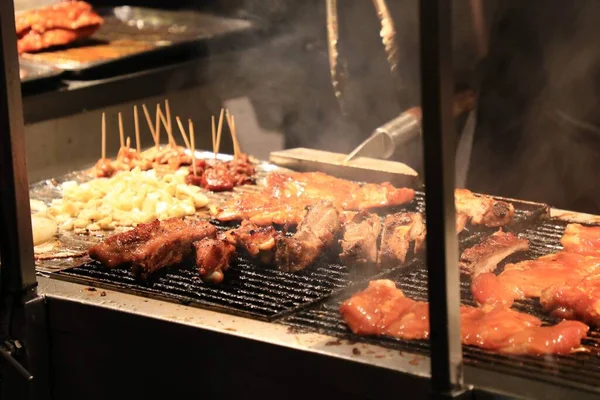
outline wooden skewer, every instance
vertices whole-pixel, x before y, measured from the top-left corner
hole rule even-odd
[[[126,147],[128,151],[130,148],[131,142],[130,137],[127,137],[126,142]]]
[[[160,105],[159,104],[157,109],[160,120],[164,126],[167,134],[168,140],[168,144],[173,147],[176,147],[176,142],[172,134],[172,132],[165,116],[161,109]]]
[[[137,105],[134,105],[134,123],[135,133],[136,145],[136,149],[138,153],[141,153],[141,145],[139,127],[139,121]]]
[[[190,141],[189,141],[183,126],[181,121],[179,117],[177,115],[176,119],[181,135],[187,148],[191,151],[191,146]]]
[[[193,172],[194,176],[197,176],[196,166],[195,149],[195,137],[193,123],[191,119],[188,119],[188,133],[190,137],[191,145],[191,152],[192,158]]]
[[[170,105],[168,99],[165,99],[165,103],[166,117],[167,124],[166,128],[170,138],[174,140],[172,128],[172,122],[171,118]]]
[[[217,131],[216,142],[216,149],[215,154],[219,153],[221,135],[222,131],[223,123],[223,118],[225,113],[225,109],[221,107],[221,109]]]
[[[212,116],[211,117],[211,125],[212,141],[214,157],[216,160],[216,153],[217,155],[216,148],[216,136],[215,119],[214,115]]]
[[[102,160],[106,159],[106,125],[105,114],[103,111],[102,116],[102,125],[101,132],[102,130],[101,148],[102,146],[101,150]]]
[[[157,149],[159,144],[158,142],[153,124],[149,113],[147,108],[145,104],[142,105],[142,106],[146,119],[148,125],[155,144],[155,146]]]
[[[234,155],[234,158],[237,158],[241,151],[240,152],[239,142],[237,139],[237,135],[235,125],[235,121],[234,117],[230,114],[229,110],[227,110],[227,121],[229,126],[232,139]]]
[[[155,119],[155,132],[157,139],[156,139],[160,147],[160,138],[161,124],[161,120],[160,116],[161,114],[160,110],[160,106],[161,105],[157,104]]]
[[[120,142],[120,146],[121,148],[124,147],[125,143],[124,138],[124,132],[123,128],[122,113],[120,112],[119,111],[118,116],[119,132]]]

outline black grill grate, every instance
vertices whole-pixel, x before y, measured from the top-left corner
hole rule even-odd
[[[463,353],[465,364],[538,380],[558,383],[568,387],[598,390],[597,385],[600,380],[600,330],[592,329],[583,343],[586,351],[569,355],[529,356],[508,356],[502,355],[471,346],[463,346]],[[282,322],[295,328],[313,330],[352,341],[369,343],[417,354],[429,355],[429,345],[427,341],[409,341],[384,337],[363,337],[352,334],[341,317],[339,310],[341,302],[365,287],[366,282],[345,291],[330,299],[286,318]],[[523,230],[519,235],[530,240],[530,250],[510,257],[501,264],[496,272],[500,273],[505,264],[539,257],[561,250],[560,240],[567,222],[549,220]],[[407,296],[416,300],[427,301],[427,273],[423,262],[419,261],[409,268],[394,270],[385,275],[385,278],[392,279]],[[529,299],[515,302],[515,309],[538,317],[548,324],[553,324],[559,321],[544,313],[537,299]],[[470,289],[470,277],[461,275],[461,286],[462,304],[474,305]]]
[[[270,320],[280,317],[297,309],[312,304],[352,285],[375,277],[376,272],[354,269],[338,264],[336,250],[326,254],[314,265],[299,273],[282,272],[267,266],[257,264],[252,260],[241,256],[233,262],[222,283],[217,285],[202,283],[193,265],[184,265],[179,268],[165,268],[153,275],[149,281],[140,281],[127,269],[108,269],[94,262],[54,273],[50,277],[151,297],[203,307],[216,308],[232,313]],[[515,206],[519,211],[517,221],[530,221],[544,214],[547,209],[544,205],[515,202]],[[472,245],[488,232],[466,231],[460,234],[461,247]],[[424,193],[417,192],[416,201],[405,207],[396,209],[424,211]],[[221,224],[217,221],[211,221],[221,230],[233,228],[234,224]],[[381,210],[389,213],[393,210]]]

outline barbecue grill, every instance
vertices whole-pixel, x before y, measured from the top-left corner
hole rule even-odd
[[[0,3],[2,58],[0,65],[0,128],[0,181],[3,193],[0,205],[0,228],[2,235],[1,317],[4,346],[0,347],[3,391],[8,398],[166,398],[178,395],[221,397],[345,398],[422,397],[430,394],[437,398],[491,398],[497,395],[520,397],[589,398],[600,396],[599,330],[592,329],[583,343],[586,352],[548,357],[502,355],[460,344],[457,318],[459,302],[473,305],[467,276],[459,276],[456,253],[481,242],[495,230],[471,228],[457,236],[455,230],[453,185],[455,137],[451,122],[453,90],[450,68],[450,1],[421,1],[421,63],[430,67],[422,70],[426,194],[418,191],[415,202],[399,210],[427,212],[427,253],[410,257],[405,263],[383,271],[357,271],[340,264],[334,254],[324,254],[315,265],[299,273],[281,272],[243,256],[237,257],[220,285],[202,283],[192,265],[162,270],[143,283],[125,269],[107,269],[92,261],[36,276],[31,243],[21,101],[19,96],[11,1]],[[411,298],[430,302],[432,337],[431,341],[410,341],[379,337],[363,337],[352,334],[339,315],[339,304],[375,278],[390,278]],[[559,250],[566,217],[586,220],[584,215],[560,213],[562,219],[553,217],[547,205],[519,200],[497,198],[515,205],[515,222],[505,228],[530,241],[530,250],[507,258],[499,266],[499,272],[506,263],[535,258]],[[517,301],[515,308],[551,323],[557,322],[542,311],[536,300]],[[233,226],[212,221],[221,231]]]

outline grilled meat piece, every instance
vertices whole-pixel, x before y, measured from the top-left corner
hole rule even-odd
[[[101,243],[94,246],[88,251],[91,258],[99,261],[108,268],[114,268],[120,266],[131,266],[134,273],[144,278],[161,268],[179,263],[192,254],[192,242],[216,235],[216,228],[207,222],[190,222],[177,218],[173,218],[163,221],[155,221],[140,225],[129,231],[112,235]]]
[[[207,237],[193,243],[196,254],[196,263],[199,273],[203,280],[212,283],[221,283],[224,278],[223,272],[228,269],[232,258],[235,254],[235,246],[222,238],[213,238]]]
[[[547,255],[535,260],[529,260],[513,264],[507,264],[501,274],[497,276],[491,273],[480,274],[472,281],[472,290],[475,300],[481,304],[501,304],[510,305],[514,300],[529,297],[540,297],[543,290],[551,286],[563,284],[569,281],[581,279],[590,274],[600,270],[600,257],[586,256],[573,253],[561,252],[556,254]]]
[[[243,221],[240,227],[235,229],[230,230],[224,233],[224,238],[230,243],[235,246],[243,248],[249,254],[253,257],[258,258],[265,264],[270,264],[273,259],[276,240],[282,235],[271,226],[262,227],[247,221]]]
[[[488,237],[482,242],[472,247],[465,250],[461,255],[459,264],[462,272],[468,274],[475,276],[487,272],[493,272],[499,263],[507,257],[517,252],[526,250],[530,247],[527,240],[518,238],[515,234],[499,231]]]
[[[350,265],[359,264],[357,265],[375,264],[377,260],[377,242],[381,229],[381,223],[379,215],[360,212],[349,221],[344,224],[344,231],[343,238],[340,242],[342,249],[340,256],[341,260]]]
[[[541,327],[541,319],[506,308],[485,309],[465,306],[461,306],[461,338],[463,343],[502,353],[519,354],[541,354],[568,353],[579,347],[582,339],[587,333],[588,327],[580,322],[566,321],[551,327]],[[340,311],[343,318],[353,332],[359,335],[382,335],[396,337],[402,339],[427,339],[429,335],[429,322],[428,303],[416,301],[405,297],[401,290],[397,289],[391,280],[377,280],[370,282],[366,289],[354,295],[340,306]]]
[[[239,154],[232,161],[210,160],[203,160],[205,159],[196,160],[196,175],[194,175],[193,165],[189,169],[189,174],[186,178],[187,183],[196,185],[212,191],[231,191],[235,186],[239,186],[255,182],[254,181],[255,170],[254,165],[246,154]]]
[[[455,200],[457,216],[464,215],[471,224],[476,225],[483,225],[489,227],[499,227],[510,223],[513,219],[515,210],[512,204],[505,202],[496,200],[488,196],[476,195],[466,189],[455,189]],[[464,229],[464,224],[457,222],[457,230],[462,226]]]
[[[312,206],[308,207],[304,218],[298,227],[296,234],[291,237],[282,237],[277,240],[275,257],[276,263],[281,270],[285,271],[296,272],[304,269],[310,265],[317,259],[324,249],[330,246],[334,240],[341,227],[340,220],[339,211],[331,202],[325,201],[321,201]]]
[[[92,10],[92,6],[82,1],[70,1],[35,10],[27,11],[16,15],[15,19],[17,39],[17,47],[19,53],[38,51],[49,47],[68,44],[80,38],[91,36],[104,22],[102,18]]]
[[[600,256],[600,227],[596,226],[592,227],[588,227],[578,224],[569,224],[566,228],[564,234],[561,239],[561,243],[565,251],[589,255],[595,255]]]
[[[416,253],[422,248],[425,238],[426,230],[421,213],[397,213],[386,216],[383,223],[383,230],[381,240],[381,244],[378,257],[378,264],[385,267],[404,262],[406,258],[411,242],[415,242],[414,249]]]
[[[589,275],[582,279],[569,281],[563,284],[552,286],[544,290],[540,298],[540,302],[545,310],[549,312],[554,316],[566,319],[576,319],[600,328],[600,273],[596,272]]]
[[[358,211],[400,205],[414,200],[414,190],[403,188],[395,188],[388,183],[377,185],[369,184],[361,186],[356,183],[336,178],[320,172],[308,173],[270,173],[266,178],[266,185],[259,193],[244,193],[226,203],[216,214],[216,218],[222,221],[243,220],[247,219],[259,225],[284,224],[294,225],[299,224],[305,214],[305,208],[322,200],[328,200],[340,210],[351,211]]]

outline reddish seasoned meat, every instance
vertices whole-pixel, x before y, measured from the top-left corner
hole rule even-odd
[[[18,53],[38,51],[49,47],[71,43],[77,39],[90,36],[103,24],[103,19],[93,11],[90,4],[80,1],[70,1],[35,10],[27,11],[19,14],[15,17]]]
[[[208,237],[193,243],[196,254],[196,263],[199,273],[203,280],[212,283],[221,283],[224,278],[223,272],[228,269],[232,258],[235,254],[235,246],[226,241],[221,238],[216,239]]]
[[[228,191],[232,190],[235,185],[234,178],[231,174],[227,168],[219,167],[213,167],[205,170],[202,175],[201,182],[201,186],[209,190],[217,192],[220,191]]]
[[[101,243],[92,247],[88,252],[91,258],[99,261],[108,268],[114,268],[118,266],[131,266],[133,271],[138,275],[144,278],[162,267],[173,265],[181,262],[192,253],[192,242],[208,237],[215,237],[217,228],[206,222],[190,222],[177,218],[172,218],[164,221],[154,221],[150,223],[141,224],[129,231],[112,235]]]
[[[154,148],[150,149],[144,153],[145,158],[152,160],[155,166],[168,166],[169,169],[173,170],[177,170],[183,165],[192,165],[192,157],[186,153],[187,149],[185,147],[170,145],[169,146],[158,148]]]
[[[331,245],[340,229],[340,218],[338,209],[331,203],[327,201],[323,201],[309,207],[303,220],[298,227],[296,234],[291,237],[282,237],[277,240],[275,258],[277,266],[284,271],[296,272],[304,269],[313,263],[325,249]]]
[[[244,193],[226,203],[216,214],[216,218],[222,221],[249,220],[259,225],[284,224],[294,225],[299,224],[304,215],[306,207],[323,200],[329,201],[341,210],[350,211],[358,211],[400,205],[412,201],[414,197],[414,190],[404,188],[395,188],[388,183],[377,185],[370,184],[362,186],[353,182],[336,178],[320,172],[308,173],[270,173],[266,179],[266,185],[260,192]]]
[[[600,256],[600,227],[596,226],[592,227],[588,227],[578,224],[569,224],[566,228],[563,236],[561,239],[561,243],[563,246],[565,251],[588,255],[595,255]]]
[[[566,321],[551,327],[541,327],[541,320],[529,315],[506,308],[487,309],[461,306],[461,337],[463,343],[502,353],[519,354],[545,354],[568,353],[580,347],[582,338],[586,335],[588,327],[580,322]],[[406,298],[393,282],[388,280],[370,281],[368,288],[354,295],[340,306],[340,311],[345,321],[353,332],[360,335],[380,335],[391,336],[403,339],[427,339],[429,335],[429,323],[428,304]]]
[[[258,258],[264,263],[268,264],[272,262],[276,240],[282,235],[271,226],[263,227],[256,225],[248,221],[243,221],[240,227],[225,232],[224,237],[228,242],[235,246],[243,248],[249,254],[253,257]]]
[[[422,247],[425,239],[426,231],[421,213],[397,213],[386,216],[383,223],[383,230],[381,240],[381,244],[378,257],[378,265],[385,267],[400,264],[405,261],[411,242],[415,242],[414,248],[417,253]]]
[[[235,186],[239,186],[255,182],[254,181],[255,168],[247,155],[241,154],[230,161],[212,160],[196,160],[196,175],[194,175],[193,166],[189,168],[189,174],[186,180],[189,184],[194,184],[213,191],[231,191]]]
[[[459,218],[463,214],[469,222],[474,225],[483,225],[489,227],[499,227],[507,224],[511,222],[514,216],[514,206],[506,202],[496,200],[488,196],[476,195],[466,189],[455,189],[455,195],[456,213]],[[463,227],[464,229],[464,219],[459,222],[457,220],[457,229]]]
[[[102,158],[97,161],[91,172],[98,178],[105,177],[110,177],[117,172],[117,170],[112,160],[108,158]]]
[[[514,299],[520,299],[528,297],[540,297],[543,290],[551,286],[561,284],[573,280],[582,279],[587,275],[596,271],[600,271],[600,257],[586,256],[573,253],[560,252],[560,253],[543,256],[536,260],[530,260],[514,264],[507,264],[499,277],[492,274],[481,274],[472,281],[472,290],[475,300],[481,304],[511,304]]]
[[[377,242],[381,229],[381,223],[379,215],[360,212],[349,221],[344,224],[344,231],[343,238],[340,242],[342,248],[342,252],[339,257],[343,262],[349,265],[364,265],[369,264],[374,265],[377,260]]]
[[[465,250],[461,255],[459,264],[462,272],[475,276],[487,272],[492,272],[503,259],[517,252],[526,250],[530,247],[527,240],[518,238],[516,235],[499,230],[479,244]]]
[[[540,302],[546,311],[550,312],[554,316],[566,319],[575,319],[580,320],[588,324],[600,327],[600,273],[596,272],[587,276],[582,279],[569,281],[563,284],[552,286],[544,290],[540,298]]]

